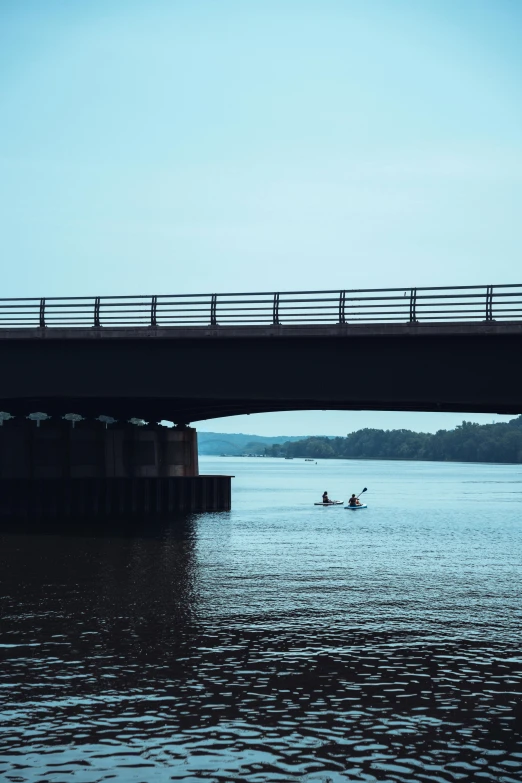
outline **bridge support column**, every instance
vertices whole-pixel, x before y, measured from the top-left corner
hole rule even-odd
[[[65,421],[57,418],[38,422],[17,418],[6,422],[0,427],[0,517],[19,516],[79,516],[164,514],[176,511],[208,511],[229,510],[231,505],[230,476],[200,476],[198,468],[197,433],[193,428],[182,426],[169,429],[155,425],[141,427],[122,423],[107,424],[97,421]]]
[[[169,476],[180,475],[195,476],[199,475],[197,432],[196,429],[183,425],[179,425],[172,429],[162,428],[160,443],[162,451],[160,462],[160,475]]]

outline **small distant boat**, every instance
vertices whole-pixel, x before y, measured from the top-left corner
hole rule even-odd
[[[288,457],[288,456],[284,458],[287,460],[291,460],[293,459],[292,457]]]
[[[345,509],[350,510],[355,510],[368,508],[366,504],[359,504],[361,505],[357,505],[351,506],[349,505],[345,506]]]
[[[323,502],[315,503],[313,504],[316,506],[325,506],[323,507],[332,506],[343,505],[343,501],[337,500],[333,501],[331,501],[327,503],[321,503]]]
[[[305,461],[309,461],[312,462],[315,461],[311,458],[305,458]]]

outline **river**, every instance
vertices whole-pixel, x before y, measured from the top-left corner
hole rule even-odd
[[[94,528],[74,525],[41,533],[9,530],[0,533],[0,779],[14,783],[151,783],[171,781],[216,781],[336,783],[342,781],[481,781],[520,783],[522,776],[522,470],[520,466],[371,461],[319,461],[201,457],[200,472],[234,474],[232,512],[194,515],[186,519]],[[314,507],[324,490],[342,500],[366,487],[367,508],[355,512],[339,507]]]

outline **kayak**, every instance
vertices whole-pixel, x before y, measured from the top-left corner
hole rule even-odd
[[[338,505],[343,505],[343,502],[345,501],[332,501],[328,503],[314,503],[315,506],[325,506],[323,507]]]
[[[367,508],[367,506],[366,504],[363,504],[359,505],[351,506],[349,505],[345,506],[345,509],[350,510],[355,510]]]

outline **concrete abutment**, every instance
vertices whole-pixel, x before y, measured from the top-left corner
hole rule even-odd
[[[36,421],[19,417],[2,423],[0,430],[0,516],[78,516],[164,514],[173,512],[210,511],[229,510],[231,505],[230,476],[200,476],[198,466],[197,433],[195,429],[183,426],[169,428],[156,425],[137,426],[127,423],[80,420],[74,421],[55,418]]]

